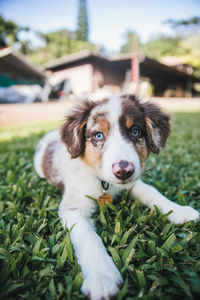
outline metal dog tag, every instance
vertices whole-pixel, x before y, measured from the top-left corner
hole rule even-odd
[[[107,204],[108,203],[112,203],[113,201],[113,199],[111,195],[107,193],[103,193],[98,197],[97,201],[99,205],[99,206],[103,207],[104,205],[104,208]]]

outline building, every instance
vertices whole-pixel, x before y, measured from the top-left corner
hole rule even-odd
[[[5,86],[3,87],[9,86],[15,84],[38,84],[42,86],[45,82],[47,78],[46,74],[44,69],[35,66],[29,62],[27,60],[25,56],[12,48],[8,47],[3,47],[1,48],[0,49],[0,86]]]
[[[51,89],[45,69],[40,68],[27,61],[26,57],[22,54],[10,47],[4,46],[0,48],[0,103],[31,103],[41,101],[49,101],[50,88]]]
[[[88,51],[84,51],[64,57],[48,64],[46,68],[50,73],[53,80],[57,82],[66,79],[70,81],[72,90],[75,95],[79,95],[92,93],[104,87],[108,88],[115,93],[125,91],[124,89],[127,84],[131,82],[131,66],[132,54],[127,54],[121,55],[114,58],[109,58],[99,54],[94,54]],[[200,82],[200,78],[197,78],[183,70],[180,70],[174,67],[168,66],[155,60],[149,58],[143,55],[139,55],[140,82],[149,82],[153,88],[153,96],[192,96],[196,93],[193,87],[193,83]]]

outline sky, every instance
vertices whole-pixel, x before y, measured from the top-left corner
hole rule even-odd
[[[159,33],[163,33],[170,34],[170,26],[162,23],[169,19],[181,20],[191,18],[189,17],[200,15],[200,0],[87,0],[89,24],[89,37],[90,41],[104,46],[111,51],[117,51],[124,42],[124,34],[128,29],[133,30],[139,34],[140,39],[144,42]],[[79,0],[0,0],[0,13],[7,19],[11,19],[21,26],[28,26],[33,29],[39,31],[48,32],[60,29],[66,28],[70,30],[75,30],[77,26],[78,4]]]

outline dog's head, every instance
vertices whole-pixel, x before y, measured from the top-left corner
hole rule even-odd
[[[138,179],[142,173],[144,165],[150,151],[154,153],[158,154],[164,146],[170,131],[169,116],[161,111],[157,106],[151,103],[147,103],[140,102],[135,96],[127,95],[122,96],[114,96],[98,102],[94,102],[86,101],[78,103],[68,115],[66,121],[61,128],[61,139],[65,144],[68,150],[71,154],[72,158],[80,157],[83,161],[91,167],[100,178],[111,183],[118,184],[124,184]]]

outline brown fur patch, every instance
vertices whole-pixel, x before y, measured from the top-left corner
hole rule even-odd
[[[139,143],[136,143],[135,146],[137,152],[140,158],[140,163],[142,169],[144,166],[144,164],[148,157],[149,153],[145,140],[143,139],[144,140]]]
[[[94,169],[99,168],[99,169],[101,168],[102,152],[103,151],[100,151],[99,147],[94,147],[90,140],[86,141],[85,152],[82,158],[83,161],[87,164]]]
[[[169,115],[161,111],[159,107],[151,103],[147,102],[143,103],[137,99],[135,95],[124,95],[121,97],[123,101],[122,104],[122,114],[119,119],[121,132],[124,137],[128,138],[126,127],[126,119],[128,118],[133,120],[133,126],[139,127],[142,131],[142,134],[145,138],[148,149],[154,153],[158,154],[163,147],[165,146],[166,140],[169,135],[170,131],[170,119]]]
[[[105,112],[100,112],[98,111],[92,115],[89,124],[90,124],[89,127],[91,127],[86,129],[94,130],[94,128],[101,132],[102,132],[107,135],[109,132],[110,128],[110,124],[108,120],[107,121],[107,116]]]
[[[96,168],[101,167],[101,162],[103,150],[103,146],[109,134],[110,128],[110,124],[106,117],[105,113],[99,112],[98,112],[92,116],[90,122],[88,122],[90,126],[89,127],[87,123],[87,126],[85,134],[87,140],[86,142],[84,155],[82,157],[85,163],[89,165],[95,169]],[[104,138],[102,141],[98,141],[95,137],[96,132],[101,132],[104,134]]]
[[[167,139],[170,133],[170,116],[167,114],[161,111],[161,109],[157,106],[151,103],[143,103],[143,106],[145,114],[146,133],[146,138],[149,149],[154,153],[158,154],[160,151],[165,145]]]
[[[61,137],[61,141],[65,144],[72,158],[75,158],[84,154],[86,137],[85,139],[85,130],[87,121],[89,116],[91,112],[96,106],[100,106],[105,104],[110,100],[106,99],[105,99],[95,102],[87,100],[79,102],[77,102],[74,106],[73,110],[69,113],[68,114],[66,118],[66,121],[62,126],[60,130]]]
[[[145,137],[146,135],[145,116],[142,106],[138,99],[133,96],[126,95],[122,96],[123,101],[122,104],[122,113],[119,119],[120,129],[123,136],[127,141],[132,142],[137,152],[140,159],[140,163],[142,169],[147,158],[148,158],[149,152],[146,142]],[[133,127],[137,127],[141,131],[141,135],[140,136],[132,137],[131,132]]]
[[[57,143],[58,143],[57,141],[53,141],[47,145],[46,150],[45,150],[42,162],[42,168],[44,175],[48,182],[55,186],[57,186],[63,193],[64,189],[64,185],[62,182],[58,182],[55,180],[58,174],[56,169],[54,168],[53,163],[53,157],[54,149]]]
[[[85,145],[85,140],[84,131],[87,120],[91,110],[95,107],[95,103],[90,101],[84,101],[79,103],[74,107],[73,111],[68,114],[66,121],[61,128],[60,132],[61,134],[61,139],[65,144],[73,159],[83,154]]]
[[[103,118],[99,120],[98,125],[99,131],[104,133],[104,136],[108,136],[110,129],[110,125],[109,121]]]
[[[120,130],[123,137],[130,142],[131,141],[135,143],[135,142],[139,142],[139,138],[132,139],[131,136],[131,128],[133,127],[137,127],[140,129],[142,136],[145,136],[146,131],[144,117],[144,113],[140,104],[135,98],[130,98],[129,96],[125,95],[126,96],[122,96],[123,101],[122,104],[122,112],[119,118],[119,120]]]
[[[146,125],[148,128],[150,133],[152,134],[153,129],[152,124],[153,126],[152,122],[148,116],[145,116],[145,121]]]
[[[128,117],[126,119],[126,126],[128,129],[132,127],[133,125],[133,120]]]

